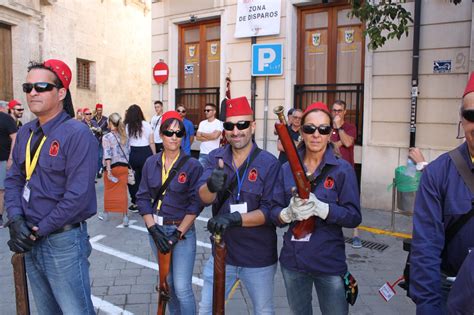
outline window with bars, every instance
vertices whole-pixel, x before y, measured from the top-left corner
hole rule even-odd
[[[79,59],[77,59],[77,86],[78,88],[87,89],[91,90],[92,85],[91,81],[92,73],[92,62],[87,60]]]

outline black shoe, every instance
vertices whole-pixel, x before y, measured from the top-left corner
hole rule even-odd
[[[102,178],[102,173],[98,173],[97,176],[98,179]]]
[[[139,212],[138,208],[135,204],[131,204],[129,208],[128,209],[132,212],[137,213]]]

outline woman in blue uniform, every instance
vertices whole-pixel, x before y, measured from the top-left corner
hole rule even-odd
[[[202,166],[197,160],[188,156],[180,149],[181,141],[185,134],[184,126],[180,115],[175,111],[169,111],[163,115],[160,130],[160,135],[163,141],[163,151],[148,158],[143,168],[142,179],[137,196],[137,205],[150,234],[150,243],[156,258],[157,249],[163,253],[172,252],[170,270],[167,281],[170,287],[171,297],[169,304],[169,310],[171,314],[195,314],[196,310],[195,298],[192,289],[192,275],[196,252],[196,235],[194,223],[195,219],[202,209],[201,203],[196,190],[196,184],[202,173]],[[160,188],[166,181],[169,176],[173,176],[162,196],[158,196]]]
[[[275,185],[273,197],[272,218],[275,224],[281,227],[290,225],[284,236],[283,246],[279,258],[290,308],[293,314],[312,314],[312,286],[316,289],[322,314],[348,314],[348,309],[343,278],[347,271],[344,236],[341,228],[355,228],[361,223],[361,217],[358,187],[354,170],[348,162],[335,156],[334,150],[329,143],[332,123],[332,118],[326,105],[322,103],[313,103],[305,111],[302,118],[302,126],[300,130],[303,141],[298,153],[306,171],[312,174],[316,179],[308,200],[292,197],[292,188],[296,186],[288,162],[282,165],[278,180]],[[295,223],[316,216],[316,228],[306,237],[296,239],[292,233]]]

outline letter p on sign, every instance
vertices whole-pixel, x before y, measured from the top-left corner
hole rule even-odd
[[[252,76],[275,76],[283,74],[282,67],[282,44],[253,44],[252,47]]]

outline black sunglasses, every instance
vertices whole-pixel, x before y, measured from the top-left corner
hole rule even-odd
[[[92,113],[84,113],[84,115],[92,115]]]
[[[177,110],[178,113],[186,113],[186,110]]]
[[[303,125],[302,128],[303,133],[308,134],[314,134],[318,129],[319,134],[322,135],[326,135],[330,134],[331,130],[332,129],[330,125],[321,125],[317,126],[310,124],[306,125]]]
[[[46,82],[38,82],[34,83],[23,83],[22,86],[24,92],[26,93],[30,93],[32,90],[34,88],[36,92],[40,93],[48,91],[50,91],[54,88],[58,86],[54,84]]]
[[[176,135],[177,138],[182,138],[184,136],[185,132],[184,130],[173,131],[169,130],[164,130],[163,133],[166,137],[173,137],[171,136]]]
[[[213,109],[205,109],[204,112],[209,112],[213,111]]]
[[[248,128],[249,128],[251,121],[239,121],[236,123],[228,122],[224,122],[223,125],[224,129],[228,131],[233,131],[235,126],[236,126],[238,130],[244,130]]]
[[[22,108],[18,109],[13,109],[16,111],[18,111],[21,112],[25,110]]]
[[[463,109],[461,113],[463,118],[470,122],[474,122],[474,110],[470,109],[472,110],[467,110]]]

